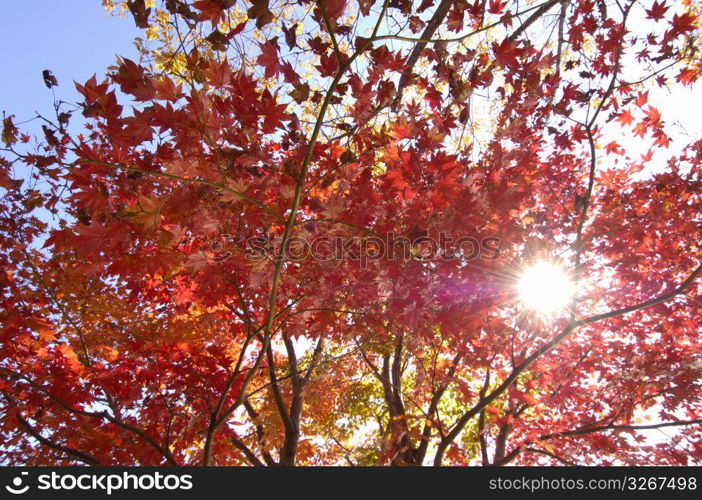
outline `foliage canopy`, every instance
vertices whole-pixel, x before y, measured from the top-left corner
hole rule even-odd
[[[531,0],[253,0],[105,1],[115,13],[126,12],[146,34],[137,43],[141,60],[119,59],[106,76],[75,85],[84,99],[75,105],[57,101],[55,116],[41,116],[42,138],[23,134],[11,116],[4,116],[0,165],[0,304],[0,456],[12,464],[240,465],[347,464],[682,464],[702,461],[702,309],[700,229],[702,209],[702,140],[676,131],[655,104],[657,91],[693,86],[701,73],[699,5],[689,1]],[[577,290],[567,307],[547,316],[524,308],[515,290],[520,276],[531,264],[546,261],[560,265]],[[47,87],[63,84],[48,70],[42,74]],[[647,429],[666,430],[655,439],[642,433]]]

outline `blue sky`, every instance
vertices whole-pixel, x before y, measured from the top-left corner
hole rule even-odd
[[[134,37],[140,34],[130,16],[123,18],[112,17],[102,6],[100,0],[0,0],[0,18],[3,22],[0,35],[0,110],[16,116],[15,124],[28,119],[37,111],[50,115],[54,112],[52,92],[44,85],[41,74],[43,69],[51,69],[59,82],[59,88],[54,88],[57,98],[74,102],[78,96],[72,81],[84,82],[95,73],[100,77],[114,61],[116,54],[136,58],[136,50],[132,44]],[[36,131],[38,125],[19,127]]]

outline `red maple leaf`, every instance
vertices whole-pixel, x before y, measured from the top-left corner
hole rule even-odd
[[[327,77],[333,77],[338,70],[339,66],[337,57],[332,53],[327,53],[320,56],[320,61],[319,65],[315,66],[319,70],[321,75]]]
[[[624,151],[618,143],[613,141],[613,142],[608,143],[605,147],[605,151],[609,154],[623,154]]]
[[[265,78],[272,78],[283,71],[278,55],[278,50],[277,37],[260,44],[261,52],[256,62],[265,68]]]
[[[525,49],[519,48],[520,41],[505,38],[500,44],[493,43],[492,48],[498,65],[504,67],[509,67],[517,64],[518,59],[523,53]]]
[[[686,86],[691,86],[699,77],[702,70],[702,67],[688,67],[680,70],[680,72],[676,78],[676,80]]]
[[[329,20],[332,26],[336,25],[338,20],[344,12],[346,6],[347,0],[325,0],[324,4],[326,8],[326,13]]]
[[[648,110],[645,111],[646,115],[646,119],[649,124],[653,126],[659,124],[661,117],[661,113],[657,109],[652,106],[648,106]]]
[[[636,98],[635,102],[637,106],[642,107],[648,102],[648,96],[649,92],[647,91],[645,92],[639,93],[637,97]]]
[[[669,7],[667,7],[665,2],[660,3],[656,0],[652,5],[651,9],[646,9],[647,18],[651,19],[658,20],[662,19]]]
[[[615,120],[625,125],[631,124],[633,122],[634,118],[630,111],[626,110],[620,113]]]
[[[670,37],[674,37],[694,30],[694,24],[697,18],[697,17],[690,13],[691,12],[687,12],[681,15],[674,15],[671,23],[672,27],[670,31]]]
[[[490,0],[488,12],[494,14],[499,14],[503,12],[505,5],[502,0]]]

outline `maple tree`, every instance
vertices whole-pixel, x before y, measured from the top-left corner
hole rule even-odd
[[[689,1],[524,0],[299,0],[296,4],[269,0],[105,1],[109,9],[126,11],[147,34],[137,41],[140,61],[120,58],[106,76],[75,85],[84,100],[76,105],[57,101],[55,116],[39,116],[41,138],[22,133],[11,116],[3,116],[0,218],[0,340],[0,456],[9,464],[169,465],[462,464],[685,464],[702,462],[702,249],[702,140],[675,133],[652,97],[657,89],[693,87],[701,74],[699,5]],[[521,271],[536,261],[560,262],[577,289],[569,306],[548,317],[525,309],[515,290]],[[343,255],[297,251],[350,240]],[[445,236],[473,247],[431,250]],[[48,70],[42,74],[47,87],[64,85]],[[644,430],[666,431],[653,441]]]

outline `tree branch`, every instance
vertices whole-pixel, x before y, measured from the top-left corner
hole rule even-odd
[[[95,466],[100,465],[99,461],[93,457],[73,448],[56,443],[41,435],[28,421],[24,419],[18,411],[16,414],[16,418],[20,425],[33,437],[42,444],[50,448],[64,453],[88,465]]]

